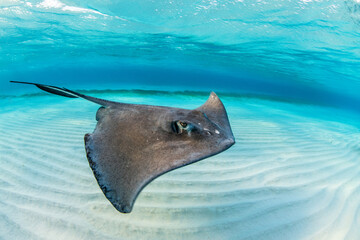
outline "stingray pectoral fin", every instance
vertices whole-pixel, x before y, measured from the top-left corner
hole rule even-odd
[[[101,139],[97,138],[93,139],[93,134],[85,134],[85,145],[88,161],[99,186],[106,197],[119,212],[126,213],[130,213],[132,210],[134,202],[142,187],[142,183],[138,181],[139,177],[135,171],[137,169],[131,166],[131,160],[123,156],[117,156],[111,149],[111,147],[107,146],[106,139],[103,145],[98,143]]]
[[[27,84],[34,85],[40,89],[49,93],[66,97],[71,98],[82,98],[95,103],[99,104],[103,106],[108,106],[116,104],[120,104],[115,102],[114,102],[89,96],[80,93],[64,88],[48,85],[41,84],[37,83],[24,82],[18,81],[9,81],[13,83]]]
[[[231,147],[234,143],[233,138],[228,138],[224,137],[214,144],[210,142],[195,141],[192,145],[190,142],[178,143],[181,146],[172,145],[169,142],[161,141],[160,144],[150,145],[146,148],[141,148],[145,152],[137,151],[138,147],[136,143],[122,144],[118,144],[118,140],[116,134],[110,135],[98,129],[94,133],[85,135],[85,145],[89,164],[97,181],[99,186],[106,197],[117,210],[122,213],[129,213],[132,211],[135,201],[142,190],[145,187],[153,180],[163,174],[170,171],[187,165],[217,154]]]

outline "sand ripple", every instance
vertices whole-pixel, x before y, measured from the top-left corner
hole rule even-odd
[[[0,113],[0,239],[213,239],[351,239],[360,239],[360,143],[359,116],[337,110],[305,105],[296,105],[259,100],[230,97],[225,99],[237,143],[229,150],[219,155],[169,173],[157,179],[143,190],[135,204],[133,213],[126,215],[118,213],[104,197],[88,165],[84,150],[83,135],[92,131],[95,125],[94,115],[97,107],[87,102],[44,96],[38,96],[16,101],[16,107],[11,99],[2,100],[5,107]],[[166,103],[181,106],[182,96],[171,95]],[[149,97],[150,104],[161,104],[166,97],[157,100]],[[204,99],[195,96],[193,108]],[[126,96],[129,101],[136,101],[136,96]]]

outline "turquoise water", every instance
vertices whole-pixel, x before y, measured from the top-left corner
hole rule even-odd
[[[358,75],[360,53],[359,48],[359,3],[355,0],[314,1],[308,0],[291,1],[287,0],[265,1],[159,1],[98,1],[54,0],[36,1],[2,0],[0,4],[0,94],[18,93],[20,86],[12,87],[8,84],[8,80],[24,80],[63,85],[83,89],[92,88],[126,89],[133,88],[190,90],[199,89],[261,94],[329,103],[358,109],[360,85]]]
[[[360,81],[357,73],[360,68],[360,2],[356,0],[296,0],[252,1],[248,0],[174,1],[145,1],[0,0],[0,239],[244,239],[334,239],[359,240],[360,203]],[[119,214],[104,197],[94,178],[85,156],[83,135],[94,130],[97,105],[80,99],[69,99],[47,94],[30,85],[10,84],[11,80],[35,82],[64,87],[97,97],[128,103],[149,104],[193,109],[205,102],[210,91],[215,91],[225,104],[236,141],[235,145],[221,154],[165,174],[147,186],[140,195],[131,214]]]

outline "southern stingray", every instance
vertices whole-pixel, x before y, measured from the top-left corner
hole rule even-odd
[[[123,213],[131,212],[136,198],[143,188],[155,178],[169,171],[217,154],[231,147],[235,142],[225,108],[214,91],[203,105],[193,110],[169,107],[120,103],[92,97],[64,88],[34,83],[11,81],[17,83],[32,84],[45,91],[50,93],[72,98],[82,98],[101,105],[96,114],[97,125],[93,133],[85,135],[85,147],[89,164],[100,187],[107,198],[116,209]]]

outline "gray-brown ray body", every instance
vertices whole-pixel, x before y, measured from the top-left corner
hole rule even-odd
[[[118,211],[125,213],[131,212],[136,198],[143,188],[155,178],[169,171],[195,162],[224,151],[235,143],[225,108],[215,93],[211,93],[209,99],[199,108],[192,110],[168,107],[119,103],[95,98],[71,91],[67,89],[38,84],[33,84],[44,90],[56,94],[68,97],[80,97],[102,105],[96,114],[97,125],[93,133],[85,135],[85,146],[88,160],[99,185],[106,197]]]

